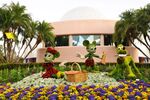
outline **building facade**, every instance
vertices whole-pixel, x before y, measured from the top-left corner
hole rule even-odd
[[[96,9],[89,7],[78,7],[69,11],[62,17],[60,21],[56,22],[52,22],[51,24],[54,28],[54,32],[56,36],[56,42],[55,40],[56,45],[55,49],[57,49],[60,53],[60,57],[55,59],[55,62],[64,62],[62,61],[69,62],[84,62],[85,60],[86,59],[81,59],[77,57],[78,52],[79,53],[83,55],[87,54],[86,48],[82,45],[83,41],[85,40],[89,40],[90,42],[95,41],[96,41],[97,48],[96,53],[98,55],[101,57],[103,52],[106,54],[106,62],[116,62],[117,57],[116,54],[116,50],[115,46],[112,42],[112,35],[114,32],[114,28],[116,21],[117,20],[102,20],[106,18]],[[47,47],[49,46],[47,41],[47,43],[42,47],[37,49],[37,57],[36,62],[44,62],[44,60],[43,58]],[[137,49],[131,46],[126,46],[126,48],[128,52],[133,58],[135,62],[139,62],[138,57],[138,53]],[[96,63],[97,62],[100,62],[100,59],[95,58]]]
[[[55,49],[59,51],[60,53],[60,57],[55,60],[55,62],[61,62],[65,61],[70,62],[84,62],[85,60],[86,59],[81,59],[77,57],[78,52],[79,53],[83,55],[84,55],[87,53],[86,49],[82,44],[84,40],[89,40],[90,42],[95,41],[96,41],[97,48],[96,53],[98,55],[101,57],[103,51],[106,55],[106,62],[112,62],[110,63],[116,62],[117,57],[116,54],[116,49],[113,43],[112,42],[112,35],[114,32],[115,20],[106,20],[94,19],[91,19],[87,20],[72,20],[62,21],[51,23],[54,28],[54,32],[56,36],[56,45]],[[133,58],[135,62],[138,62],[138,53],[137,49],[131,46],[126,46],[126,48],[128,52]],[[39,48],[37,51],[37,62],[44,62],[44,59],[43,59],[46,49],[44,46],[43,48]],[[96,63],[97,62],[100,62],[100,59],[95,58]],[[48,46],[48,44],[46,44],[44,45]]]

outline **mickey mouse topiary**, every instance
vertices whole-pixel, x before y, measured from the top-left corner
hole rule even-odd
[[[85,62],[85,65],[88,66],[93,67],[94,65],[94,61],[93,57],[100,58],[98,55],[94,54],[96,51],[96,41],[94,41],[90,44],[91,43],[87,40],[84,40],[83,45],[85,46],[88,53],[88,54],[85,55],[85,58],[87,58]]]

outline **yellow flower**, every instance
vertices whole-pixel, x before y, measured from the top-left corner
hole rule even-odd
[[[135,96],[136,98],[136,100],[140,100],[143,99],[139,96]]]
[[[58,95],[58,100],[63,100],[63,95]]]
[[[0,100],[6,100],[5,95],[4,94],[0,94]]]
[[[89,99],[85,96],[83,96],[83,100],[87,100]]]
[[[11,83],[8,83],[5,85],[10,86],[11,86]]]
[[[148,95],[146,92],[141,92],[142,96],[143,99],[147,99]]]
[[[61,72],[60,71],[56,73],[58,74],[56,74],[57,78],[60,78],[61,76]]]
[[[7,32],[5,33],[7,38],[10,39],[15,39],[14,34],[11,32]]]
[[[38,99],[41,100],[48,100],[48,97],[44,96],[42,96]]]
[[[147,88],[147,91],[150,92],[150,88]]]
[[[83,97],[81,96],[77,96],[77,100],[83,100]]]

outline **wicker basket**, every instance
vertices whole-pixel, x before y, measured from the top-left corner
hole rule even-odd
[[[88,73],[87,72],[83,72],[81,69],[80,65],[77,63],[73,63],[71,67],[71,71],[67,71],[65,72],[67,80],[67,81],[72,82],[83,82],[87,80]],[[79,71],[75,71],[74,72],[73,67],[76,66],[79,68]]]

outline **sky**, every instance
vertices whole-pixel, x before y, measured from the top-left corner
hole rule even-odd
[[[116,20],[119,19],[119,15],[123,12],[130,9],[136,9],[142,7],[143,7],[147,4],[150,3],[150,0],[0,0],[0,7],[5,4],[9,4],[12,2],[17,3],[18,1],[21,5],[25,5],[27,10],[27,14],[28,12],[34,20],[42,21],[44,20],[48,22],[51,22],[60,21],[60,20],[63,16],[65,14],[69,11],[73,9],[73,8],[82,7],[91,7],[98,10],[102,16],[104,16],[103,20],[104,19],[112,19]]]

